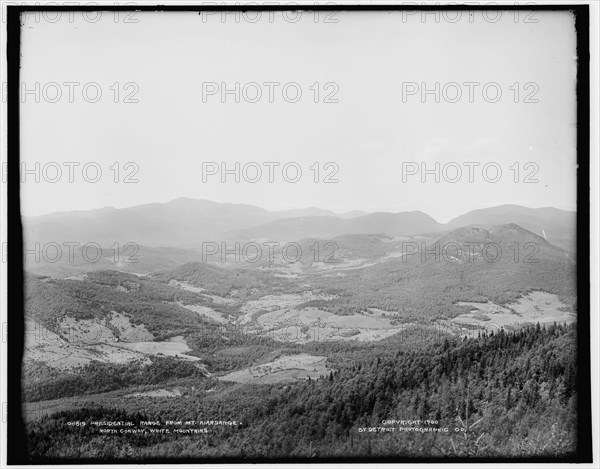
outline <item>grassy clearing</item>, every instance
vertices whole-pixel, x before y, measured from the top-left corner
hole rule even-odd
[[[218,378],[223,381],[231,381],[246,384],[271,384],[290,381],[303,380],[310,378],[315,379],[328,373],[326,365],[327,357],[321,356],[315,356],[307,354],[300,354],[291,356],[284,356],[273,361],[247,368],[227,374]]]

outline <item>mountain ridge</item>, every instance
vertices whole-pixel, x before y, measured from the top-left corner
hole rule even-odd
[[[371,234],[384,233],[395,236],[407,236],[447,232],[457,227],[473,225],[485,228],[505,223],[515,223],[565,249],[574,249],[576,213],[552,207],[532,208],[508,204],[470,211],[444,224],[422,211],[384,212],[363,213],[356,211],[339,214],[314,207],[274,212],[252,205],[214,202],[209,200],[182,197],[166,203],[152,203],[119,209],[108,207],[86,211],[63,212],[23,218],[26,242],[58,242],[73,241],[82,243],[91,242],[109,246],[115,243],[133,242],[143,246],[184,248],[197,247],[203,242],[261,240],[292,241],[303,238],[331,238],[346,234]]]

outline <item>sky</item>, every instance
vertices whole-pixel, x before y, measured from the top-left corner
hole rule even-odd
[[[272,211],[314,206],[335,211],[423,211],[442,223],[471,210],[503,204],[576,210],[576,58],[574,20],[569,12],[521,12],[473,13],[459,17],[383,12],[289,13],[264,11],[260,17],[172,12],[103,13],[98,16],[64,12],[60,17],[29,15],[23,18],[21,78],[21,161],[27,171],[21,190],[23,214],[29,216],[61,211],[130,206],[187,197],[256,205]]]

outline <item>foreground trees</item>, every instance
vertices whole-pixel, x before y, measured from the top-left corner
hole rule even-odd
[[[128,458],[153,457],[236,457],[253,458],[377,456],[420,457],[567,456],[575,450],[576,411],[576,327],[555,325],[547,328],[537,325],[515,332],[500,332],[471,339],[448,338],[411,346],[389,342],[350,349],[332,343],[328,355],[333,372],[319,379],[284,385],[234,386],[212,393],[189,394],[177,399],[131,399],[60,412],[29,422],[27,437],[33,458],[55,457]],[[164,435],[100,435],[88,425],[84,431],[67,426],[66,421],[99,419],[132,421],[179,418],[183,417],[199,419],[234,419],[243,422],[239,427],[213,429],[204,436]],[[400,431],[399,427],[448,428],[449,432],[433,431]],[[163,370],[190,377],[191,369],[176,369],[165,361]],[[383,420],[421,420],[421,423],[385,425]],[[395,431],[375,432],[360,430],[378,427],[396,427]]]

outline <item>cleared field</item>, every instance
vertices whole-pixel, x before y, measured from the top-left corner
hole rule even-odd
[[[204,291],[204,289],[200,287],[196,287],[188,283],[183,281],[178,281],[173,279],[169,281],[169,285],[175,286],[183,290],[185,290],[197,293]]]
[[[210,299],[213,303],[218,304],[235,304],[236,300],[231,298],[227,298],[215,295],[207,294],[202,294],[203,297],[206,298]]]
[[[63,318],[60,322],[58,328],[60,336],[71,343],[91,344],[100,343],[107,343],[119,341],[135,342],[136,341],[152,340],[154,338],[144,325],[133,325],[128,317],[113,310],[110,316],[105,320],[92,319],[90,320],[81,320],[70,317]]]
[[[87,320],[78,320],[70,317],[66,317],[61,320],[58,325],[58,331],[60,336],[70,343],[93,344],[93,343],[115,341],[115,336],[112,330],[100,321],[95,319]]]
[[[139,361],[143,363],[149,363],[149,359],[143,354],[130,351],[125,351],[119,348],[106,344],[100,344],[102,345],[82,346],[69,345],[65,347],[57,346],[48,346],[30,349],[25,350],[25,360],[32,360],[41,361],[54,368],[69,370],[87,365],[95,361],[120,364],[135,361]]]
[[[332,313],[314,308],[304,308],[300,310],[291,309],[291,310],[284,309],[264,314],[257,318],[257,322],[264,324],[282,324],[287,323],[311,325],[317,323],[322,323],[339,328],[350,329],[388,329],[393,327],[389,319],[378,315],[369,315],[357,314],[345,316],[339,316]]]
[[[326,311],[314,308],[293,309],[293,307],[309,296],[293,295],[272,295],[261,299],[260,303],[255,301],[250,312],[246,313],[241,322],[248,333],[255,333],[259,335],[266,335],[276,340],[284,342],[304,343],[312,341],[376,341],[389,337],[405,329],[406,325],[393,325],[391,320],[400,313],[374,309],[370,309],[361,314],[357,314],[346,316],[339,316]],[[292,307],[281,308],[286,303]],[[278,308],[271,311],[266,308]]]
[[[85,366],[94,361],[119,364],[137,361],[144,363],[150,363],[148,355],[162,355],[179,357],[191,361],[201,361],[198,357],[185,355],[191,350],[181,335],[162,342],[142,341],[136,342],[116,341],[112,330],[87,321],[65,321],[62,325],[68,325],[70,333],[62,336],[51,331],[34,321],[25,320],[25,344],[24,359],[44,362],[49,366],[60,369],[69,370]],[[118,325],[120,319],[123,333],[129,332],[129,339],[134,337],[137,327],[131,328],[128,320],[123,315],[112,316]],[[106,337],[97,337],[101,331]]]
[[[303,300],[310,298],[308,294],[302,295],[270,295],[250,302],[241,309],[246,312],[240,322],[248,332],[268,336],[280,342],[306,343],[312,341],[378,341],[402,332],[414,325],[410,323],[398,325],[391,322],[401,316],[399,312],[370,308],[361,313],[347,316],[339,316],[332,313],[314,308],[295,309]],[[460,315],[450,320],[437,321],[440,327],[445,327],[449,334],[472,336],[483,330],[489,331],[518,326],[527,323],[569,323],[576,320],[576,316],[553,294],[535,291],[521,298],[514,303],[502,306],[491,302],[483,303],[461,302],[457,305],[469,307],[472,311]]]
[[[281,382],[285,382],[308,379],[309,378],[314,379],[326,374],[328,371],[326,365],[327,357],[304,354],[289,356],[285,356],[271,362],[266,363],[230,373],[217,379],[224,381],[231,381],[246,384],[271,384]]]
[[[302,266],[300,262],[293,263],[289,263],[282,261],[278,262],[276,258],[275,261],[270,265],[266,267],[264,266],[258,267],[259,270],[269,272],[276,278],[280,278],[297,279],[304,272]]]
[[[167,341],[159,342],[144,342],[122,343],[118,344],[118,347],[145,354],[170,356],[184,358],[191,361],[200,361],[200,358],[193,356],[185,355],[191,350],[181,335],[172,338]]]
[[[371,314],[375,316],[384,317],[395,317],[400,316],[400,313],[396,311],[389,311],[383,310],[376,308],[368,308],[367,314]]]
[[[100,343],[92,344],[77,344],[71,343],[45,328],[35,321],[25,320],[25,341],[24,360],[30,360],[41,361],[54,368],[69,370],[87,365],[94,361],[109,363],[127,363],[133,361],[149,362],[147,356],[142,353],[122,349],[109,344]]]
[[[145,325],[136,325],[132,324],[129,318],[122,314],[113,311],[110,321],[110,325],[118,331],[118,335],[119,341],[129,342],[153,340],[154,336],[147,330]]]
[[[267,334],[274,339],[282,342],[305,343],[313,341],[323,342],[328,341],[374,341],[381,340],[403,331],[407,326],[390,327],[389,329],[375,329],[348,327],[340,326],[333,323],[322,322],[318,325],[304,326],[293,324],[281,327],[268,329]]]
[[[319,271],[328,271],[347,270],[351,270],[371,266],[377,264],[377,261],[373,261],[365,258],[346,258],[338,262],[313,262],[312,268]]]
[[[153,391],[134,393],[125,395],[124,397],[144,397],[163,398],[180,397],[181,393],[179,389],[170,390],[166,389],[159,389]]]
[[[188,283],[188,282],[171,279],[168,284],[177,288],[195,293],[199,293],[202,298],[207,299],[211,301],[216,304],[232,304],[237,303],[235,299],[220,297],[220,296],[202,293],[206,289],[199,287],[197,287]]]
[[[290,294],[268,295],[262,297],[256,300],[252,300],[245,303],[240,309],[243,314],[236,322],[242,323],[242,324],[250,322],[260,315],[270,311],[278,310],[284,308],[292,308],[302,303],[319,298],[311,292],[307,291],[302,294]]]
[[[85,281],[87,278],[87,274],[80,274],[82,275],[77,275],[73,276],[65,277],[66,280],[72,280],[81,281]]]
[[[222,314],[208,307],[200,305],[185,305],[180,302],[179,301],[178,305],[189,310],[199,314],[199,315],[207,317],[211,319],[220,323],[225,323],[230,322]]]
[[[496,330],[502,327],[517,326],[521,324],[530,323],[551,324],[555,322],[560,323],[571,323],[576,321],[577,315],[569,311],[566,305],[560,301],[557,295],[538,291],[534,291],[514,302],[503,306],[490,302],[485,303],[459,302],[458,305],[472,308],[469,313],[462,314],[452,319],[454,323],[478,327],[490,330]]]
[[[512,309],[529,321],[541,322],[539,323],[565,322],[570,323],[576,321],[576,314],[570,311],[568,307],[560,301],[557,295],[539,291],[535,291],[519,299],[518,302],[507,305]]]

